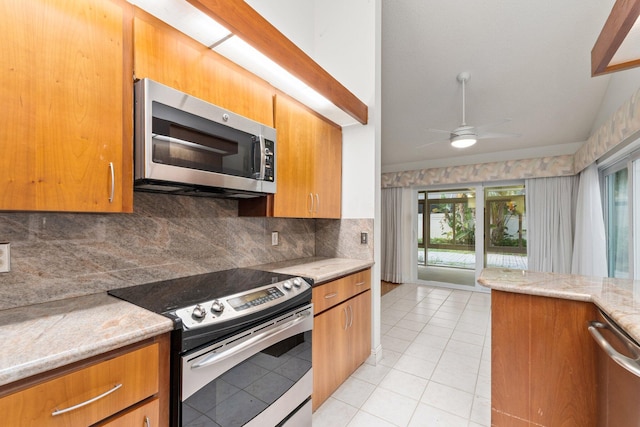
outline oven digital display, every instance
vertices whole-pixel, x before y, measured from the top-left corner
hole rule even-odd
[[[229,305],[238,311],[257,306],[284,296],[284,295],[277,287],[272,287],[270,288],[233,298],[232,298],[227,301]]]

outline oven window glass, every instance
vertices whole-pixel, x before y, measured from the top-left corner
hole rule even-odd
[[[242,362],[209,383],[182,403],[182,427],[241,426],[257,416],[286,392],[311,369],[311,331],[307,331],[281,341]]]
[[[260,143],[258,138],[250,134],[224,125],[165,105],[157,102],[152,102],[152,161],[156,163],[250,178],[254,178],[259,168]]]

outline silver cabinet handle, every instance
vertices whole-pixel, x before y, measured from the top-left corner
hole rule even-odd
[[[352,327],[353,323],[353,309],[351,305],[349,305],[350,318],[349,327],[349,328]]]
[[[319,195],[320,194],[316,193],[316,197],[317,203],[316,202],[315,212],[317,213],[319,209],[320,203]]]
[[[151,427],[151,422],[148,416],[145,416],[144,421],[144,427]]]
[[[336,292],[328,294],[327,293],[324,297],[325,299],[329,299],[334,297],[338,295],[338,293]]]
[[[111,181],[110,191],[109,200],[108,198],[109,203],[112,203],[114,199],[115,185],[115,177],[114,166],[113,162],[109,162],[110,179]]]
[[[310,204],[309,213],[313,213],[314,202],[313,195],[312,193],[309,193],[310,200]]]
[[[68,408],[60,410],[57,409],[53,411],[51,415],[54,416],[60,415],[80,408],[92,403],[105,397],[109,395],[117,390],[122,387],[122,383],[116,385],[111,389],[100,395],[90,399],[86,401]]]
[[[360,282],[359,282],[354,285],[357,287],[367,284],[366,283],[365,281],[364,281]]]
[[[615,350],[607,340],[602,335],[598,329],[610,329],[620,340],[626,340],[626,337],[619,335],[605,324],[597,321],[592,321],[589,323],[588,330],[596,342],[605,352],[613,360],[619,365],[628,371],[639,377],[640,377],[640,365],[638,359],[633,359],[622,354]]]

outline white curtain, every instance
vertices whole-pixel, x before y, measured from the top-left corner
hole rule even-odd
[[[571,273],[591,276],[608,277],[605,227],[602,209],[598,170],[595,163],[581,172],[577,201],[575,235],[573,250],[573,257]]]
[[[381,192],[381,280],[395,283],[404,283],[406,266],[411,264],[411,235],[407,233],[406,217],[411,218],[410,203],[411,190],[400,188],[384,188]]]
[[[526,179],[527,248],[528,258],[528,268],[534,271],[567,273],[571,272],[573,240],[573,225],[575,188],[576,177],[557,177],[551,178]]]

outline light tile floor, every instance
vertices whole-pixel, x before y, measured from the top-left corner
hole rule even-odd
[[[377,364],[366,362],[313,414],[313,427],[441,426],[450,427],[490,426],[490,294],[404,283],[382,297],[381,338],[384,358]]]

